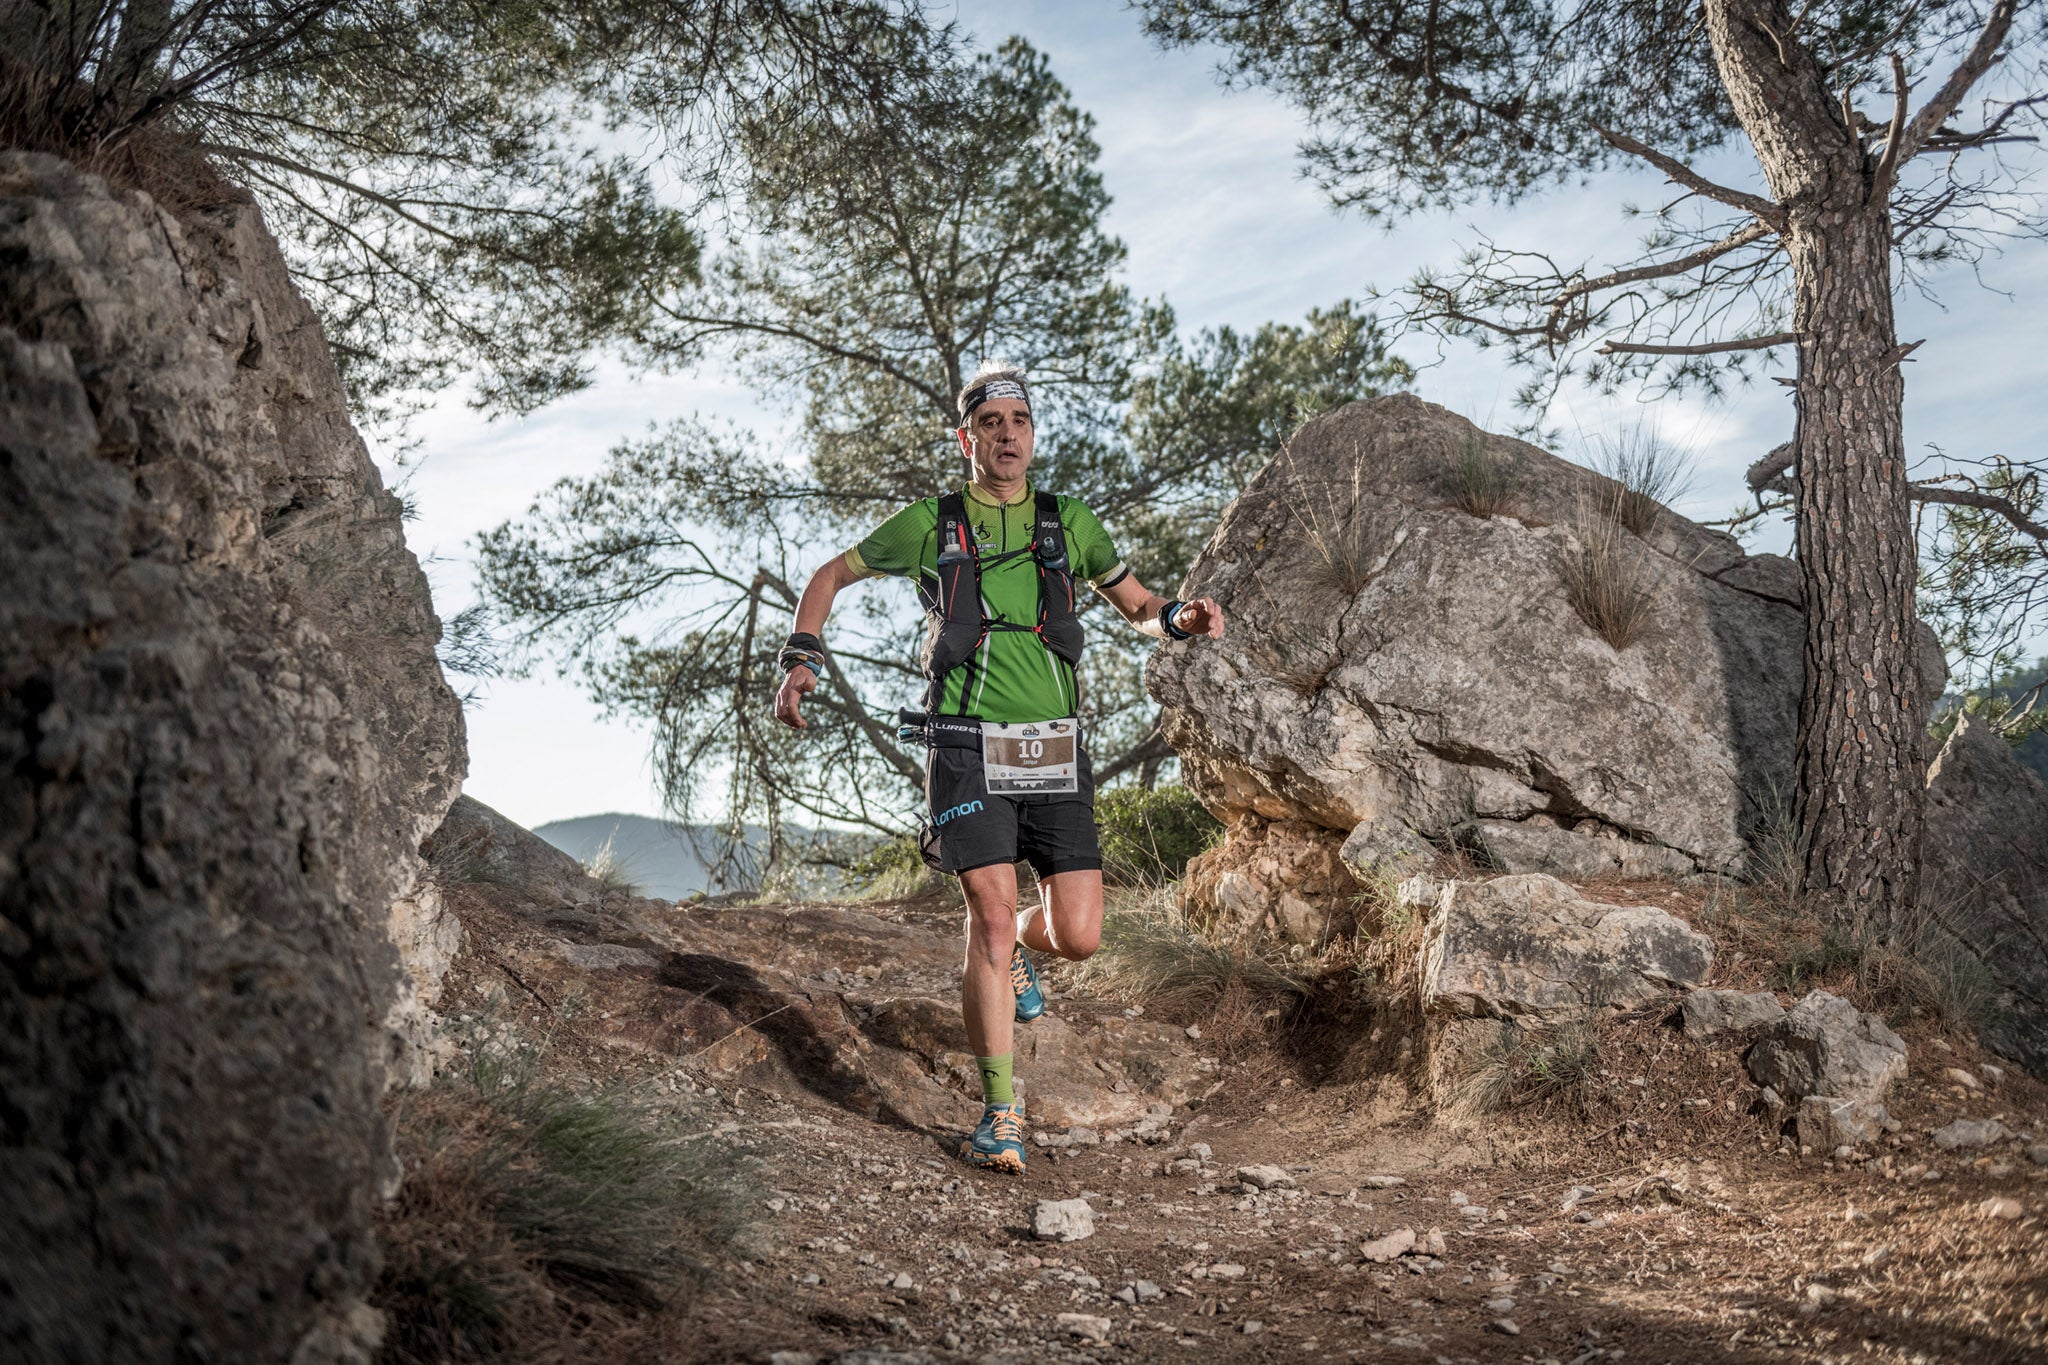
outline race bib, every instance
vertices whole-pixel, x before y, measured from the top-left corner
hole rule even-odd
[[[1033,723],[981,722],[985,784],[988,793],[1005,795],[1072,793],[1078,792],[1079,766],[1079,722],[1068,719]]]

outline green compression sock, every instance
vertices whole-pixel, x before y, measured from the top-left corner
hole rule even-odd
[[[978,1057],[977,1061],[982,1081],[985,1105],[1007,1105],[1014,1102],[1013,1078],[1013,1054],[1006,1054],[998,1057]]]

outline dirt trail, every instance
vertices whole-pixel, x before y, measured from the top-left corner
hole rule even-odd
[[[1714,1051],[1651,1019],[1603,1043],[1600,1075],[1568,1105],[1520,1111],[1462,1130],[1429,1117],[1397,1078],[1369,1075],[1314,1087],[1300,1061],[1251,1047],[1204,1063],[1197,1039],[1161,1091],[1200,1071],[1177,1102],[1134,1093],[1132,1050],[1158,1046],[1163,1028],[1136,1038],[1119,1006],[1056,989],[1053,1010],[1071,1041],[1061,1065],[1152,1116],[1099,1129],[1095,1145],[1032,1148],[1028,1173],[1013,1178],[966,1170],[952,1154],[978,1103],[947,1060],[946,983],[933,955],[956,953],[949,914],[907,905],[696,909],[645,902],[580,916],[515,907],[481,889],[456,900],[471,939],[443,1005],[546,1019],[552,1066],[717,1104],[723,1133],[754,1148],[763,1191],[750,1253],[693,1303],[673,1359],[770,1361],[1529,1360],[2011,1361],[2048,1359],[2048,1169],[2027,1155],[2048,1131],[2048,1092],[2015,1071],[1967,1091],[1942,1074],[1988,1060],[1908,1027],[1914,1073],[1889,1100],[1904,1129],[1852,1163],[1785,1150],[1731,1051]],[[1074,1243],[1038,1241],[1031,1226],[1038,1201],[1082,1198],[1094,1212],[1094,1234]],[[1961,1115],[1998,1118],[2024,1136],[1987,1149],[1937,1150],[1926,1132]],[[1376,1262],[1370,1244],[1407,1230],[1415,1250]],[[1247,1166],[1280,1166],[1288,1179],[1262,1190],[1238,1175]]]

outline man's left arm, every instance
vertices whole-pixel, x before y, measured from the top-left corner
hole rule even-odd
[[[1098,590],[1139,632],[1158,638],[1184,638],[1199,635],[1220,639],[1224,630],[1224,614],[1214,599],[1203,597],[1179,603],[1153,594],[1128,573],[1112,584]],[[1173,608],[1171,617],[1173,631],[1167,625],[1169,607]]]
[[[1089,509],[1071,500],[1062,499],[1062,510],[1067,522],[1069,548],[1075,575],[1091,583],[1139,632],[1161,639],[1183,639],[1198,635],[1220,638],[1223,633],[1223,612],[1215,601],[1206,597],[1183,602],[1158,597],[1140,584],[1122,562],[1105,530]]]

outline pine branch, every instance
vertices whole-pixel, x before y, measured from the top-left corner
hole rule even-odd
[[[1669,345],[1615,341],[1606,342],[1597,350],[1596,354],[1704,355],[1760,349],[1795,343],[1800,340],[1800,333],[1784,332],[1763,337],[1690,345]]]
[[[2042,543],[2044,550],[2048,550],[2048,527],[2032,520],[2013,501],[1995,495],[1967,489],[1952,489],[1929,483],[1909,484],[1908,493],[1912,499],[1919,502],[1967,506],[1993,512],[2002,517],[2016,529]]]
[[[1971,48],[1931,100],[1912,119],[1897,142],[1898,152],[1890,157],[1895,164],[1901,164],[1915,156],[1955,112],[1970,88],[1998,59],[1998,49],[2009,30],[2017,8],[2016,0],[1997,0]]]
[[[1775,229],[1783,230],[1786,220],[1784,209],[1773,201],[1708,180],[1690,167],[1630,136],[1596,126],[1595,131],[1612,146],[1641,158],[1661,170],[1674,182],[1698,194],[1752,214]]]

